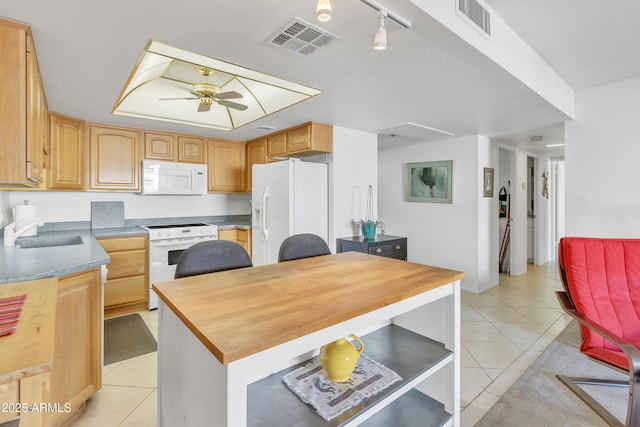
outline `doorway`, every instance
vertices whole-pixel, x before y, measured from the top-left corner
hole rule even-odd
[[[527,263],[534,263],[535,257],[535,228],[536,224],[535,187],[535,158],[527,156],[527,161]]]

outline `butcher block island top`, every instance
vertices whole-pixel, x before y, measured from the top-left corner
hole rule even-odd
[[[465,274],[457,271],[428,266],[355,252],[341,253],[274,264],[189,277],[154,284],[153,288],[162,300],[184,324],[223,365],[326,328],[461,279]]]

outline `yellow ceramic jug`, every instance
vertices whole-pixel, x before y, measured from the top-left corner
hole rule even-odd
[[[355,335],[351,334],[348,336],[359,342],[360,348],[356,349],[352,343],[343,338],[328,344],[321,347],[320,354],[320,360],[326,377],[335,382],[343,382],[348,381],[364,348],[364,343]]]

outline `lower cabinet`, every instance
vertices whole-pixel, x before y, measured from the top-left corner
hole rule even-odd
[[[105,318],[146,309],[148,300],[147,251],[147,236],[133,236],[129,237],[101,238],[97,239],[112,260],[107,266],[107,280],[104,286],[104,314]]]
[[[87,399],[101,388],[102,344],[102,304],[100,278],[100,268],[88,270],[58,278],[58,284],[53,363],[51,375],[51,403],[59,403],[64,410],[47,413],[47,426],[58,426],[66,423],[78,416]]]
[[[233,241],[243,246],[247,252],[251,257],[251,230],[243,229],[235,229],[225,229],[219,230],[219,239]]]

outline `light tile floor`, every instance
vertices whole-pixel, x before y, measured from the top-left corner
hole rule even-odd
[[[539,266],[529,264],[527,274],[519,276],[500,275],[499,286],[479,295],[462,292],[461,327],[462,344],[461,361],[461,427],[472,427],[567,325],[569,319],[559,308],[554,292],[561,289],[555,262]],[[85,410],[73,427],[155,427],[157,423],[157,352],[104,366],[102,389],[88,401]],[[157,311],[140,313],[153,334],[157,337]]]

